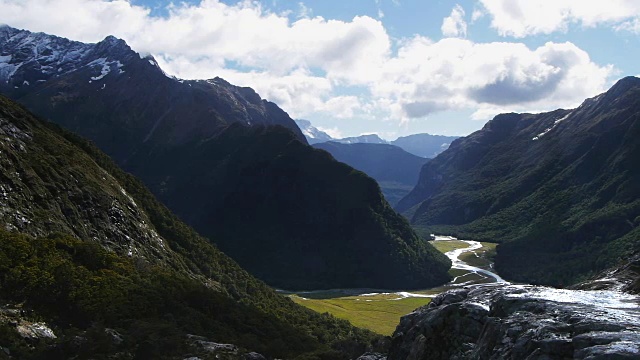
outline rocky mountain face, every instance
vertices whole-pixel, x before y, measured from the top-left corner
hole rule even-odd
[[[274,104],[261,99],[252,89],[233,86],[220,78],[196,81],[184,81],[166,76],[151,55],[144,57],[134,51],[122,40],[110,36],[96,44],[84,44],[41,33],[34,33],[5,26],[0,28],[0,91],[26,105],[32,110],[91,140],[121,164],[143,147],[175,145],[198,141],[209,138],[231,123],[274,125],[281,125],[292,131],[304,142],[304,137],[292,119]]]
[[[585,101],[579,108],[539,114],[502,114],[489,121],[483,129],[453,142],[449,149],[422,167],[420,178],[414,190],[398,203],[396,208],[411,217],[413,224],[429,228],[433,232],[458,234],[463,237],[501,242],[496,260],[496,268],[505,277],[524,282],[563,285],[571,284],[637,253],[640,248],[640,169],[635,163],[640,156],[640,146],[636,140],[640,133],[640,79],[629,77],[621,80],[606,93]]]
[[[393,206],[402,198],[411,191],[417,182],[421,167],[429,160],[409,153],[396,146],[387,144],[372,144],[362,143],[346,144],[335,142],[326,142],[312,145],[316,148],[327,151],[337,160],[345,163],[358,170],[362,171],[377,181],[387,201]]]
[[[91,140],[126,170],[137,176],[173,211],[202,234],[214,240],[218,246],[251,272],[272,285],[291,289],[345,287],[404,288],[426,287],[447,281],[448,259],[419,239],[407,222],[390,208],[372,179],[334,160],[323,152],[308,147],[301,132],[287,114],[274,104],[261,99],[252,89],[236,87],[219,78],[202,81],[184,81],[166,76],[151,57],[141,57],[120,40],[110,37],[97,44],[82,44],[48,35],[2,27],[0,31],[0,82],[5,84],[3,91],[36,113]]]
[[[92,144],[54,125],[37,119],[15,103],[0,95],[0,289],[0,332],[2,355],[21,359],[89,357],[120,358],[183,358],[187,355],[205,358],[247,358],[244,354],[253,350],[270,357],[295,357],[304,354],[326,358],[354,357],[372,347],[377,338],[369,333],[352,327],[346,322],[312,312],[277,294],[266,285],[252,276],[172,214],[137,180],[120,169]]]
[[[2,99],[0,118],[0,151],[3,155],[0,159],[0,217],[4,228],[37,237],[41,237],[56,232],[66,233],[85,240],[97,242],[118,254],[140,257],[152,262],[168,262],[178,266],[180,262],[172,256],[165,242],[152,225],[147,215],[111,174],[97,167],[88,173],[84,167],[93,160],[85,154],[80,154],[74,159],[65,158],[64,153],[75,154],[74,146],[61,141],[42,129],[42,125],[38,124],[6,99]]]
[[[454,290],[439,295],[429,304],[403,317],[394,334],[388,359],[557,359],[637,359],[640,355],[640,317],[637,311],[640,298],[611,290],[584,291],[578,290],[565,290],[535,286],[513,285],[484,286]]]
[[[332,141],[334,139],[330,135],[324,132],[313,126],[310,121],[301,119],[299,120],[294,120],[304,135],[309,144],[313,144],[320,143],[328,141]]]

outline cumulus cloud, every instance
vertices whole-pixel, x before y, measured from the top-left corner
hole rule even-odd
[[[379,19],[361,16],[345,21],[312,17],[309,13],[298,19],[299,13],[273,13],[255,1],[244,1],[230,6],[218,0],[204,0],[195,5],[177,2],[167,8],[168,16],[153,16],[149,9],[121,0],[0,0],[0,22],[34,31],[42,31],[86,42],[96,42],[111,34],[124,39],[137,51],[153,54],[166,72],[184,78],[209,78],[220,76],[237,85],[253,87],[262,96],[275,102],[294,117],[329,116],[334,118],[387,119],[404,122],[425,117],[436,112],[453,109],[473,109],[477,118],[496,109],[543,109],[572,106],[602,90],[613,70],[611,66],[600,66],[592,62],[588,54],[571,43],[548,43],[535,49],[514,42],[477,43],[461,38],[467,34],[463,8],[457,5],[443,23],[443,33],[453,36],[436,41],[421,36],[393,41]],[[528,11],[518,6],[531,2],[481,0],[497,25],[497,13],[492,4],[510,4],[513,9],[500,10],[510,14]]]
[[[619,30],[630,30],[636,32],[640,29],[633,25],[638,23],[640,16],[640,3],[636,0],[583,0],[579,1],[569,0],[480,0],[486,11],[492,18],[491,26],[504,36],[511,36],[519,38],[536,34],[548,34],[558,31],[566,31],[570,24],[579,24],[586,27],[592,27],[603,24],[607,25],[617,24]]]
[[[467,24],[464,19],[465,13],[464,9],[458,4],[452,9],[450,16],[444,18],[443,23],[441,27],[442,34],[446,37],[466,37],[467,33]]]
[[[592,62],[588,54],[571,43],[548,43],[533,50],[521,43],[475,43],[465,39],[447,38],[434,43],[422,37],[416,37],[401,47],[397,57],[388,61],[383,69],[381,79],[372,86],[373,94],[387,103],[395,116],[419,118],[444,109],[484,108],[521,109],[549,109],[557,107],[568,107],[577,105],[585,98],[604,90],[607,78],[614,69],[610,66],[602,67]]]

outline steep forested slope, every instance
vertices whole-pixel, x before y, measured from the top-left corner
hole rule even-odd
[[[416,188],[398,204],[397,209],[412,214],[412,223],[437,231],[457,233],[464,236],[501,242],[496,261],[497,268],[504,275],[517,280],[558,285],[565,285],[612,265],[640,249],[640,144],[637,140],[640,135],[640,80],[633,76],[621,80],[606,93],[586,101],[577,109],[538,114],[505,114],[497,116],[480,131],[455,141],[449,149],[425,165]]]
[[[409,153],[397,146],[385,144],[368,144],[364,143],[346,144],[334,142],[327,142],[312,145],[316,148],[330,152],[334,158],[351,166],[365,173],[377,181],[387,201],[393,206],[410,191],[417,182],[421,167],[429,160]]]
[[[216,240],[221,249],[237,260],[242,266],[274,286],[289,289],[307,289],[341,287],[416,288],[446,281],[447,259],[415,235],[406,220],[394,212],[384,199],[375,181],[363,173],[337,161],[324,151],[316,150],[297,141],[291,133],[282,128],[245,127],[239,125],[229,127],[220,136],[194,146],[187,146],[167,153],[156,151],[140,155],[140,161],[135,165],[144,172],[143,180],[158,190],[160,198],[182,218]],[[167,168],[173,176],[166,177]]]
[[[210,341],[228,342],[275,357],[293,357],[313,353],[340,358],[353,357],[370,345],[375,337],[342,321],[304,309],[276,293],[242,269],[233,261],[181,222],[153,197],[139,181],[117,168],[111,160],[89,143],[51,124],[37,120],[18,105],[0,96],[0,222],[0,300],[2,304],[0,326],[4,346],[21,358],[37,357],[40,352],[48,358],[69,358],[77,355],[93,357],[111,355],[145,358],[169,358],[202,352],[189,334],[201,336]],[[27,320],[45,320],[53,329],[58,338],[29,343],[18,335],[9,322],[27,323]],[[5,303],[22,309],[23,317],[17,321],[6,317],[12,313]],[[113,329],[120,340],[113,340]]]

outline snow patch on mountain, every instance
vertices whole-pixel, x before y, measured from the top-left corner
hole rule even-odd
[[[10,54],[5,56],[0,56],[0,81],[3,80],[8,83],[10,78],[14,75],[17,70],[22,64],[16,65],[10,63],[12,57]]]
[[[86,44],[42,33],[34,33],[5,26],[0,28],[0,86],[9,89],[32,84],[37,84],[55,77],[71,73],[87,67],[96,75],[90,77],[90,82],[101,80],[112,72],[119,74],[124,73],[123,67],[134,52],[123,41],[111,36],[96,44]]]
[[[295,120],[296,123],[309,143],[310,144],[319,143],[329,141],[335,140],[328,134],[324,132],[313,126],[310,121],[306,120]]]
[[[376,134],[369,134],[365,135],[361,135],[356,137],[349,137],[341,139],[337,139],[333,141],[345,144],[365,143],[370,144],[388,144],[389,142],[381,138]]]
[[[124,65],[118,61],[107,61],[107,58],[99,58],[89,63],[87,66],[92,67],[101,67],[100,75],[91,78],[92,81],[96,81],[100,80],[110,73],[114,66],[118,71],[118,75],[125,72],[121,69]]]
[[[563,117],[556,120],[555,120],[553,125],[547,128],[542,132],[538,134],[534,137],[531,139],[534,141],[538,140],[542,137],[547,134],[551,131],[558,126],[559,123],[567,119],[571,114],[571,112]]]

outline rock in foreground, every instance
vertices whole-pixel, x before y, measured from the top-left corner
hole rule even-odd
[[[497,285],[453,290],[439,295],[429,304],[403,317],[393,336],[392,344],[388,359],[560,359],[568,358],[581,359],[640,359],[640,315],[637,297],[614,291],[588,291],[566,290],[535,286],[513,285]]]

